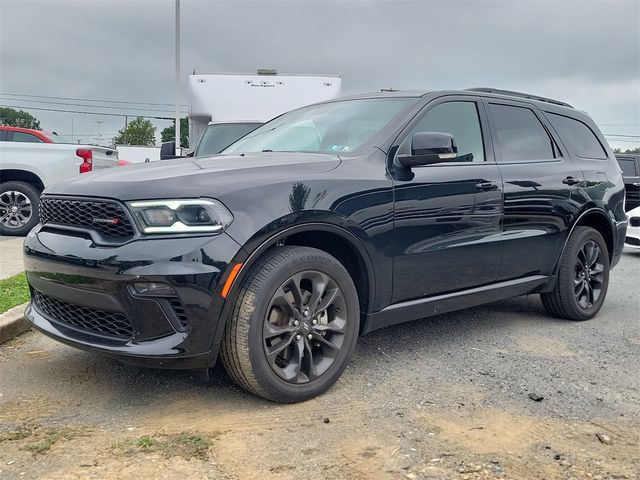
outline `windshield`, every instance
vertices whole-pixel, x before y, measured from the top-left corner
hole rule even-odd
[[[237,153],[271,151],[338,152],[349,152],[358,148],[383,129],[408,102],[408,98],[380,98],[374,99],[352,100],[309,106],[287,113],[265,124],[227,148],[223,153]]]
[[[263,124],[259,123],[231,123],[227,124],[212,124],[208,125],[200,140],[195,151],[194,156],[209,156],[218,154],[227,147],[253,130]]]

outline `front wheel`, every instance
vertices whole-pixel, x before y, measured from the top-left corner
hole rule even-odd
[[[25,182],[13,181],[0,183],[0,234],[5,235],[26,235],[39,221],[38,209],[39,203],[39,193],[33,186]]]
[[[609,256],[606,244],[600,233],[594,229],[580,226],[576,228],[570,237],[560,262],[556,284],[552,292],[540,294],[544,308],[551,314],[557,317],[573,320],[587,320],[596,315],[602,306],[607,293],[609,278]]]
[[[250,392],[270,400],[289,403],[307,400],[323,393],[335,383],[344,370],[355,349],[359,328],[359,303],[356,289],[348,272],[338,260],[324,251],[306,247],[288,246],[276,248],[266,253],[251,270],[243,282],[232,314],[225,329],[221,347],[222,362],[235,382]]]

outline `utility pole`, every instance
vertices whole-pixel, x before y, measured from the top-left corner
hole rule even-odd
[[[176,98],[175,121],[175,137],[176,155],[180,146],[180,0],[175,0],[175,78]]]
[[[125,121],[124,138],[124,144],[127,145],[128,145],[127,137],[128,119],[128,115],[125,115]]]
[[[71,120],[71,143],[74,143],[74,121],[72,117]]]
[[[100,127],[101,124],[106,123],[103,121],[95,121],[95,122],[97,125],[97,144],[100,145],[101,138]]]

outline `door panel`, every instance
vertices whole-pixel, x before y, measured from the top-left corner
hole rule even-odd
[[[395,222],[394,302],[429,296],[491,283],[497,279],[500,256],[500,226],[502,215],[502,194],[500,190],[479,191],[477,184],[500,181],[498,169],[494,164],[479,165],[435,166],[418,169],[414,180],[395,186]]]
[[[458,146],[458,157],[452,161],[412,169],[410,180],[395,180],[394,231],[394,276],[393,303],[469,288],[494,282],[497,277],[501,255],[500,250],[500,239],[503,202],[499,169],[493,160],[492,152],[484,147],[491,142],[486,128],[480,128],[485,114],[473,98],[449,98],[445,101],[431,103],[412,125],[408,127],[399,143],[398,153],[403,153],[414,133],[425,131],[452,133]]]
[[[499,279],[504,280],[539,274],[547,275],[551,273],[566,239],[568,224],[574,218],[585,201],[577,186],[570,186],[561,182],[567,177],[582,178],[582,172],[575,167],[568,158],[555,162],[499,165],[502,173],[505,204],[503,230],[503,256]]]
[[[585,201],[583,188],[584,180],[582,170],[577,168],[567,153],[558,149],[559,142],[546,120],[531,105],[514,102],[495,103],[488,100],[486,106],[490,122],[496,157],[503,181],[504,199],[503,239],[502,246],[503,256],[498,279],[502,281],[532,275],[547,275],[551,274],[566,239],[569,224]]]

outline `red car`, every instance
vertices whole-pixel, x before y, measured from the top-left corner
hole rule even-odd
[[[68,143],[70,142],[65,142],[55,134],[51,133],[46,133],[38,130],[9,126],[0,126],[0,141],[26,142],[37,143]]]

